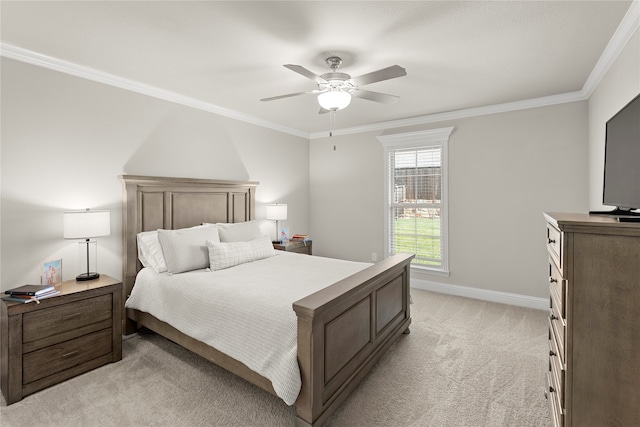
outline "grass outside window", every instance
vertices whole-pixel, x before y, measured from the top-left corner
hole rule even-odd
[[[442,257],[441,253],[440,230],[440,217],[414,217],[408,217],[396,218],[393,222],[395,240],[394,241],[394,253],[413,253],[417,255],[413,263],[422,265],[435,266],[440,266]]]

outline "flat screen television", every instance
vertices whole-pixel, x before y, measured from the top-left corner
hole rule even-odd
[[[640,213],[633,210],[640,209],[640,95],[638,95],[606,122],[606,130],[603,193],[603,204],[615,207],[614,211],[605,212],[612,215],[627,216],[640,215]]]

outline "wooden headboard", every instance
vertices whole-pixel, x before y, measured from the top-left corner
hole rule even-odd
[[[258,182],[249,182],[180,178],[123,175],[118,177],[123,181],[123,278],[125,300],[130,293],[136,276],[141,267],[137,254],[137,244],[136,235],[141,232],[159,229],[176,229],[198,225],[204,222],[216,223],[221,222],[227,223],[248,221],[255,218],[255,192]]]

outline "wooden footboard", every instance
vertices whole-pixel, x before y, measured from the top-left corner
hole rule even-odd
[[[381,356],[402,333],[407,333],[411,322],[409,301],[410,265],[413,255],[398,254],[296,302],[293,307],[298,317],[298,357],[302,378],[302,390],[296,402],[298,426],[313,426],[322,425],[344,400],[350,392],[370,370]]]

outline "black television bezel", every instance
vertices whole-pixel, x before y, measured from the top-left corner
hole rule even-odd
[[[603,176],[602,199],[602,204],[606,206],[615,206],[605,202],[607,159],[607,150],[609,125],[611,121],[624,111],[630,106],[636,102],[640,102],[640,93],[639,93],[627,103],[610,118],[607,121],[605,125],[605,144],[604,153]],[[600,214],[618,216],[622,218],[632,216],[634,221],[640,220],[640,213],[636,210],[640,210],[640,206],[636,207],[620,206],[616,206],[612,211],[596,212],[590,212],[594,214]]]

